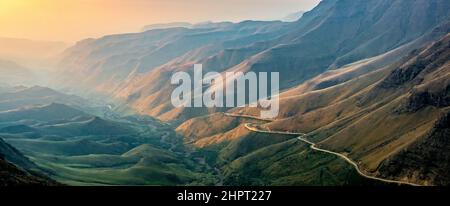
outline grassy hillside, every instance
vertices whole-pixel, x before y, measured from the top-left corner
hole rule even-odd
[[[443,184],[447,178],[446,173],[438,169],[428,171],[418,165],[426,165],[421,158],[411,156],[419,152],[418,148],[427,152],[425,156],[430,157],[431,153],[436,155],[439,148],[441,158],[429,161],[440,161],[443,166],[447,156],[444,148],[446,144],[437,147],[430,145],[426,147],[423,142],[443,141],[437,138],[442,137],[446,130],[436,122],[442,122],[448,111],[448,87],[447,74],[449,70],[448,43],[448,35],[441,40],[413,53],[397,64],[329,88],[311,92],[288,100],[282,100],[282,104],[287,104],[282,114],[287,114],[287,118],[268,123],[264,126],[272,130],[289,131],[295,130],[309,133],[307,137],[319,143],[320,147],[325,148],[345,154],[356,161],[367,172],[385,177],[389,174],[391,178],[416,182],[422,184]],[[294,107],[288,105],[301,105],[301,110]],[[319,103],[314,105],[308,106],[310,102]],[[404,167],[412,170],[399,170]],[[407,162],[400,163],[400,159]],[[395,178],[394,174],[400,175]]]
[[[293,139],[291,140],[268,146],[255,151],[243,157],[237,159],[224,167],[225,171],[225,180],[226,184],[235,185],[278,185],[287,186],[302,185],[319,186],[354,185],[369,185],[378,184],[377,182],[373,182],[361,177],[345,162],[333,156],[313,151],[308,147],[299,141]]]
[[[5,142],[0,137],[0,186],[9,186],[40,185],[55,186],[60,184],[50,179],[38,172],[38,167],[32,162],[27,158],[21,154],[18,150],[13,147]]]
[[[1,141],[0,148],[3,153],[1,157],[30,171],[43,173],[60,182],[71,185],[180,185],[193,184],[209,185],[218,183],[212,167],[192,155],[193,152],[183,146],[183,141],[170,126],[154,119],[140,116],[131,116],[121,117],[109,109],[105,115],[111,119],[97,117],[65,104],[52,103],[41,105],[31,105],[12,109],[0,113],[0,136],[4,138],[6,142]],[[39,184],[37,179],[33,180],[33,176],[25,171],[15,174],[13,166],[5,163],[5,174],[1,178],[5,178],[5,184],[13,184],[8,181],[15,181],[19,184],[27,184],[25,180],[29,180],[28,184]],[[12,92],[7,94],[18,97],[17,93]],[[33,102],[31,97],[27,97],[28,102]],[[103,112],[103,108],[99,106],[99,113]],[[55,92],[48,90],[50,95]],[[27,157],[23,156],[23,152]]]
[[[142,145],[122,154],[113,155],[99,154],[93,154],[78,156],[63,156],[47,155],[37,156],[32,159],[48,172],[52,173],[54,178],[68,184],[81,185],[177,185],[194,184],[199,181],[203,184],[213,184],[215,180],[214,176],[203,173],[203,168],[196,166],[192,160],[183,158],[167,151],[156,148],[150,145]]]
[[[445,166],[447,157],[446,144],[441,138],[446,132],[446,127],[437,123],[445,120],[445,116],[448,112],[448,77],[449,65],[448,60],[449,36],[447,35],[440,40],[410,54],[398,62],[381,67],[370,72],[351,77],[347,80],[323,87],[317,86],[332,79],[347,78],[349,73],[359,69],[361,62],[322,76],[315,80],[281,94],[280,116],[275,121],[263,123],[261,128],[271,131],[294,131],[307,133],[307,138],[317,143],[320,148],[325,148],[343,154],[352,159],[368,174],[423,184],[445,184],[448,176],[441,167],[432,167],[432,171],[426,170],[424,159],[416,157],[417,153],[424,155],[426,160]],[[248,164],[241,164],[239,160],[245,160],[254,151],[280,142],[270,142],[274,135],[254,134],[243,127],[243,122],[231,117],[221,117],[219,113],[207,116],[193,119],[178,127],[178,131],[188,137],[193,137],[190,132],[196,130],[195,145],[208,148],[218,153],[218,162],[228,161],[231,165],[236,164],[237,171],[249,169],[260,172],[272,164],[286,161],[282,159],[268,159],[266,167],[258,167]],[[238,108],[229,112],[240,113],[257,116],[259,111],[254,109]],[[425,146],[426,142],[443,142],[438,148],[432,144]],[[254,175],[256,179],[264,178],[267,174],[258,173]],[[429,159],[436,155],[440,157],[435,160]],[[197,128],[208,128],[208,130],[197,130]],[[260,158],[255,153],[253,158]],[[411,170],[400,170],[404,167]],[[247,150],[250,145],[253,149]],[[405,160],[405,164],[399,162]]]

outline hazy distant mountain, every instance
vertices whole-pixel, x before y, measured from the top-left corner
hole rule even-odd
[[[337,68],[370,57],[376,56],[419,39],[440,25],[445,24],[450,18],[448,10],[450,6],[446,1],[439,0],[433,1],[422,0],[416,1],[400,1],[380,0],[366,1],[328,0],[322,2],[311,11],[306,13],[299,21],[289,24],[287,32],[278,38],[252,44],[244,47],[228,50],[222,55],[213,56],[208,59],[213,61],[185,61],[175,64],[170,63],[126,82],[117,95],[127,100],[128,105],[143,113],[158,117],[164,120],[188,119],[196,115],[205,115],[209,110],[191,109],[175,109],[171,106],[169,98],[173,87],[167,84],[171,74],[178,70],[192,71],[192,63],[203,63],[205,68],[221,72],[230,71],[252,71],[256,72],[273,71],[280,72],[280,85],[282,89],[293,87],[328,70]],[[229,61],[231,54],[233,61]]]
[[[410,124],[420,125],[419,121],[425,124],[420,126],[413,130],[416,134],[416,141],[394,155],[386,159],[380,166],[380,171],[383,176],[398,178],[407,178],[413,181],[426,184],[439,185],[446,185],[450,184],[450,176],[447,171],[450,169],[448,162],[450,155],[449,151],[450,145],[447,140],[450,125],[448,108],[450,105],[450,95],[449,91],[450,85],[449,77],[450,71],[450,33],[442,40],[421,51],[417,51],[417,56],[413,58],[406,67],[401,67],[393,71],[379,86],[386,89],[404,87],[411,88],[402,100],[401,104],[394,110],[393,114],[408,116],[418,116],[426,113],[424,117],[416,118]],[[412,136],[408,135],[408,141],[411,141]]]
[[[12,61],[4,60],[0,59],[0,80],[3,84],[14,85],[31,85],[35,83],[36,81],[36,77],[34,73],[30,70]]]
[[[204,28],[202,29],[209,28],[224,28],[230,26],[231,26],[235,23],[229,22],[218,22],[206,21],[204,22],[200,22],[192,25],[192,28],[196,28],[199,29]]]
[[[325,0],[310,12],[306,12],[300,20],[292,23],[247,21],[219,28],[197,29],[176,28],[148,31],[143,33],[108,36],[97,40],[86,40],[69,49],[60,63],[64,73],[76,73],[63,81],[70,82],[70,80],[86,82],[101,91],[112,92],[114,96],[120,98],[130,107],[141,113],[152,115],[164,120],[182,120],[212,112],[205,109],[175,109],[171,106],[169,97],[173,87],[167,83],[174,71],[192,71],[193,63],[202,63],[205,69],[222,72],[231,71],[276,71],[280,72],[282,90],[294,87],[324,72],[335,69],[354,62],[379,55],[408,44],[412,44],[409,49],[417,48],[422,45],[413,43],[449,20],[450,5],[444,0],[421,0],[413,1],[401,0],[397,1],[383,0],[354,1],[350,0]]]
[[[205,21],[207,22],[202,22],[193,24],[185,22],[161,23],[163,24],[153,24],[145,26],[141,31],[143,32],[151,30],[162,29],[166,29],[180,27],[184,28],[197,29],[216,28],[223,28],[227,26],[233,25],[233,23],[231,22],[217,22]]]
[[[73,108],[67,106],[62,104],[52,103],[52,104],[41,106],[11,110],[2,112],[0,112],[0,121],[9,121],[30,120],[45,121],[45,122],[61,120],[71,119],[82,116],[86,116],[87,114],[83,112]]]
[[[154,24],[148,25],[143,27],[141,31],[144,32],[149,30],[162,29],[174,28],[178,27],[191,28],[193,25],[191,23],[183,22],[174,22],[172,23],[168,23]]]
[[[61,103],[76,107],[86,106],[91,104],[91,102],[80,97],[72,95],[68,95],[54,90],[46,87],[35,86],[31,87],[25,87],[21,86],[23,87],[5,88],[4,92],[0,92],[0,112],[3,111],[16,109],[24,107],[41,105],[48,105],[54,103]]]
[[[300,11],[292,13],[281,19],[282,21],[289,22],[293,22],[297,21],[302,17],[305,12],[303,11]]]
[[[55,57],[67,47],[66,43],[60,42],[55,42],[37,41],[25,39],[9,38],[0,37],[0,59],[4,59],[17,62],[23,65],[28,66],[36,68],[47,66],[49,58]]]
[[[286,32],[288,23],[275,22],[245,21],[237,24],[229,23],[206,23],[193,28],[173,28],[152,30],[141,33],[108,36],[98,39],[91,39],[82,41],[65,51],[61,58],[60,65],[61,77],[58,82],[75,87],[82,81],[85,86],[90,88],[94,87],[98,90],[110,92],[126,82],[133,82],[141,75],[171,62],[180,62],[176,59],[190,61],[194,58],[203,59],[234,48],[243,47],[257,42],[275,38]]]

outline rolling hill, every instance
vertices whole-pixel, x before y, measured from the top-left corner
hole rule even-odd
[[[85,108],[92,105],[91,101],[85,99],[74,95],[70,95],[45,87],[38,86],[26,87],[22,86],[12,87],[5,87],[4,91],[0,93],[0,112],[28,107],[33,107],[38,106],[49,105],[53,103],[69,105],[75,107],[81,107]]]
[[[9,121],[30,120],[43,121],[47,122],[54,121],[76,118],[82,116],[86,116],[87,114],[81,111],[72,108],[62,104],[53,103],[51,104],[42,106],[12,110],[0,112],[0,121]]]
[[[41,105],[27,105],[30,103],[51,101],[53,98],[75,103],[78,98],[71,96],[46,88],[37,87],[31,88],[5,88],[4,100],[25,99],[24,104],[11,104],[11,109],[0,112],[0,136],[6,141],[0,140],[0,178],[4,185],[59,185],[45,176],[66,184],[77,185],[158,185],[213,184],[217,181],[211,168],[204,163],[199,164],[199,160],[192,156],[188,150],[183,146],[181,137],[177,136],[170,126],[162,123],[152,118],[140,116],[127,116],[123,117],[109,110],[102,118],[87,112],[94,110],[102,114],[104,108],[86,108],[85,104],[77,104],[79,109],[60,103],[53,103]]]

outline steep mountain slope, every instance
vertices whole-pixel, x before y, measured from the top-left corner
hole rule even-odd
[[[80,42],[65,52],[60,63],[62,73],[69,73],[69,78],[60,78],[66,84],[76,81],[78,86],[81,80],[86,87],[94,86],[99,91],[110,93],[123,102],[126,108],[130,107],[140,113],[151,115],[167,121],[177,120],[181,121],[216,111],[203,109],[185,109],[173,108],[169,98],[174,86],[168,84],[172,74],[177,71],[185,71],[192,73],[194,63],[203,63],[205,71],[252,71],[256,72],[273,71],[280,72],[281,89],[292,88],[324,72],[361,60],[379,55],[408,44],[414,44],[409,49],[417,48],[422,45],[413,43],[432,30],[448,22],[450,6],[446,0],[394,0],[373,0],[363,1],[341,0],[325,0],[310,12],[306,12],[300,20],[292,23],[246,21],[236,24],[209,24],[205,27],[156,29],[141,33],[109,36],[99,39],[91,39]]]
[[[337,68],[356,61],[381,54],[414,40],[448,20],[450,16],[448,10],[450,6],[447,1],[428,1],[424,0],[412,1],[399,0],[395,1],[383,0],[356,1],[346,0],[330,0],[322,1],[317,8],[305,14],[304,18],[297,22],[298,29],[284,36],[284,43],[257,55],[246,63],[235,69],[242,71],[280,71],[281,87],[288,87],[295,83],[301,82],[323,72],[328,68]]]
[[[282,113],[285,117],[273,122],[266,124],[262,127],[277,131],[297,131],[306,132],[309,139],[319,142],[320,147],[345,154],[359,163],[367,172],[376,175],[428,185],[448,185],[448,175],[446,171],[448,158],[447,143],[444,137],[447,131],[448,101],[448,80],[450,64],[450,33],[441,40],[411,54],[401,62],[369,74],[332,87],[304,94],[282,102],[285,106]],[[293,108],[288,105],[298,105]]]
[[[177,28],[155,29],[140,33],[107,36],[100,39],[90,39],[79,42],[74,47],[70,48],[62,55],[60,63],[61,73],[62,78],[59,83],[63,85],[76,86],[80,86],[79,81],[96,88],[101,91],[110,92],[117,86],[124,81],[129,81],[130,78],[152,70],[157,67],[169,62],[190,52],[194,52],[197,58],[204,58],[226,49],[253,43],[258,40],[275,38],[285,32],[287,23],[279,22],[268,22],[246,21],[237,24],[227,23],[212,23],[207,26],[198,25],[191,28],[175,27]]]
[[[405,150],[400,151],[381,165],[380,170],[381,174],[388,176],[394,176],[408,178],[425,184],[444,185],[449,185],[448,166],[448,136],[448,128],[449,124],[448,119],[449,112],[448,107],[449,88],[448,79],[450,68],[450,34],[442,41],[437,43],[425,51],[421,52],[418,58],[411,67],[401,71],[394,72],[387,80],[388,84],[393,82],[404,84],[413,83],[414,87],[410,92],[400,111],[406,113],[414,113],[429,109],[440,111],[440,114],[433,118],[431,127],[422,135],[420,139],[411,145]]]
[[[0,186],[54,186],[58,185],[58,184],[51,180],[43,178],[38,176],[32,175],[20,169],[14,165],[0,158]]]
[[[33,163],[27,158],[21,154],[18,150],[7,143],[2,139],[0,137],[0,149],[1,159],[4,160],[8,161],[24,169],[35,169],[37,166]]]
[[[379,169],[382,176],[390,178],[397,177],[407,177],[416,179],[425,183],[423,184],[444,185],[449,185],[449,176],[447,175],[449,158],[448,152],[449,148],[448,138],[449,132],[448,128],[449,124],[448,119],[448,113],[439,118],[439,119],[428,133],[424,135],[424,138],[412,144],[408,149],[400,151],[399,153],[383,162]]]
[[[203,63],[207,71],[213,70],[221,72],[230,71],[257,72],[276,71],[280,72],[280,85],[282,89],[291,88],[330,69],[334,69],[353,62],[382,54],[415,41],[440,26],[448,22],[450,5],[446,1],[440,0],[431,1],[423,0],[411,1],[399,0],[395,1],[385,0],[354,1],[346,0],[327,0],[322,2],[311,11],[306,13],[299,21],[289,24],[290,30],[281,37],[234,50],[234,52],[243,52],[245,59],[239,59],[232,64],[224,65],[210,64],[200,61],[186,62],[180,66],[171,64],[157,69],[134,80],[116,93],[137,111],[154,116],[164,120],[186,119],[205,114],[212,111],[193,109],[174,109],[171,105],[168,97],[174,87],[167,84],[171,74],[180,70],[192,72],[194,63]],[[228,62],[228,56],[214,57],[216,62]],[[244,51],[253,51],[248,53]]]
[[[0,138],[0,186],[38,185],[58,185],[56,182],[36,173],[34,173],[30,170],[36,169],[37,166],[25,157],[17,150],[5,142]]]

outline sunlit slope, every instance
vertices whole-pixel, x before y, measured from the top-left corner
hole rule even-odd
[[[442,141],[438,139],[446,131],[445,120],[448,110],[447,93],[449,65],[449,35],[422,50],[416,51],[400,63],[330,88],[308,93],[299,97],[295,97],[291,102],[284,100],[282,104],[295,105],[282,112],[289,117],[264,125],[273,130],[290,131],[294,130],[308,133],[307,137],[319,143],[321,147],[346,154],[357,162],[369,172],[381,175],[385,172],[389,174],[402,174],[395,178],[426,184],[443,184],[448,176],[438,166],[440,173],[436,174],[425,170],[422,158],[417,156],[413,157],[411,152],[420,153],[419,148],[427,152],[430,161],[437,163],[445,160],[446,155],[445,144],[436,148],[433,144],[427,145],[435,149],[431,150],[423,142]],[[406,164],[411,171],[394,170]],[[308,102],[318,102],[318,108],[312,108],[308,106]],[[444,157],[431,160],[430,153]],[[389,170],[384,167],[380,174],[379,167],[389,164]],[[399,163],[398,158],[403,158],[407,163]],[[363,87],[358,86],[368,84]]]
[[[299,21],[289,24],[290,30],[278,38],[244,46],[232,51],[238,54],[244,52],[245,59],[237,59],[231,64],[226,64],[230,59],[229,55],[214,57],[215,61],[203,66],[207,69],[222,72],[231,71],[280,72],[280,85],[282,89],[295,87],[331,69],[341,68],[345,65],[383,54],[394,49],[413,43],[434,29],[448,21],[448,3],[444,1],[352,1],[340,0],[338,1],[324,1],[311,11],[306,13]],[[192,72],[192,64],[197,63],[206,63],[203,61],[182,61],[182,64],[170,62],[165,66],[136,78],[129,84],[119,90],[118,96],[124,99],[133,108],[140,112],[154,116],[166,121],[186,119],[207,114],[215,111],[201,110],[190,108],[181,109],[173,107],[170,103],[169,95],[174,87],[166,84],[175,71],[185,71]],[[334,82],[329,81],[317,86],[322,87]],[[400,57],[406,52],[397,52]],[[421,43],[411,47],[419,48]],[[385,59],[385,62],[392,62],[392,59]]]
[[[342,160],[336,157],[310,150],[306,145],[295,139],[264,147],[249,154],[233,161],[224,167],[225,173],[225,183],[232,185],[267,185],[290,186],[300,185],[321,186],[352,185],[375,185],[381,183],[370,181],[358,175],[354,169]]]
[[[414,155],[425,152],[424,155],[429,161],[444,165],[447,155],[445,151],[446,145],[442,138],[447,131],[445,124],[448,111],[447,89],[449,66],[449,38],[447,34],[444,38],[421,49],[411,53],[400,61],[377,69],[325,88],[315,88],[297,93],[300,87],[281,93],[280,117],[272,122],[261,122],[264,129],[276,131],[294,131],[307,133],[307,138],[330,150],[345,154],[357,162],[366,172],[381,176],[389,176],[393,179],[404,180],[421,184],[444,184],[447,176],[442,167],[433,167],[433,172],[426,170],[425,160]],[[202,147],[212,147],[219,144],[226,148],[251,136],[252,132],[248,131],[238,119],[218,113],[190,120],[178,127],[178,132],[194,140],[195,145]],[[365,63],[363,62],[336,71],[335,75],[324,75],[314,81],[316,86],[325,76],[333,79],[346,78],[349,72],[355,72],[351,68]],[[256,116],[260,115],[258,110],[236,108],[228,112],[241,113]],[[269,139],[260,133],[259,138],[253,140],[254,145]],[[227,157],[227,150],[219,149],[219,156]],[[436,141],[444,144],[439,146],[424,143]],[[402,164],[411,170],[401,171]],[[400,163],[400,160],[408,159],[408,163]],[[439,158],[431,160],[436,154]],[[237,147],[247,148],[243,144]]]

